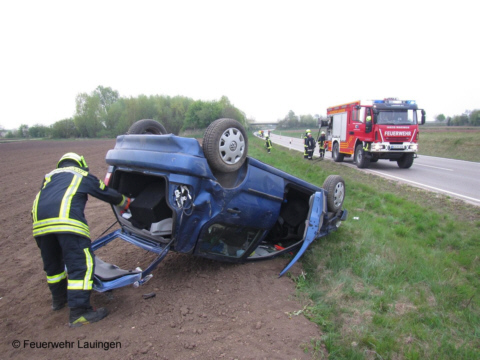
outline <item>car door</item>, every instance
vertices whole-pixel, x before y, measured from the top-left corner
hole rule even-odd
[[[319,237],[321,228],[323,224],[323,220],[327,210],[326,205],[326,199],[325,195],[323,191],[318,191],[311,195],[309,202],[309,212],[307,217],[303,242],[301,247],[295,256],[280,274],[280,277],[289,270],[293,265],[303,254],[313,241]]]

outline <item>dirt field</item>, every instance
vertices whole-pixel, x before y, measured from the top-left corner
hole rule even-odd
[[[100,322],[74,329],[68,327],[68,308],[53,313],[50,307],[51,300],[39,252],[31,233],[31,207],[44,175],[55,167],[58,160],[64,153],[72,151],[84,155],[92,173],[102,179],[106,172],[105,153],[115,145],[113,140],[84,140],[80,141],[37,141],[6,143],[0,143],[0,157],[2,166],[0,208],[0,243],[2,263],[0,270],[0,331],[2,335],[0,350],[2,359],[50,359],[54,358],[75,359],[153,359],[308,359],[325,357],[325,349],[320,349],[314,356],[312,344],[321,337],[318,327],[301,315],[293,315],[304,306],[296,299],[294,282],[287,277],[277,278],[278,274],[288,262],[286,258],[244,265],[226,264],[179,254],[170,253],[153,273],[154,277],[145,285],[137,289],[130,287],[114,290],[112,299],[101,293],[92,293],[92,304],[97,307],[104,306],[110,310],[109,316]],[[117,239],[97,253],[101,258],[127,269],[143,266],[151,259],[151,255]],[[85,210],[93,239],[99,237],[115,220],[110,206],[91,197]],[[157,295],[146,300],[141,295],[153,292]],[[301,268],[297,264],[292,272],[300,274]],[[110,349],[100,348],[111,343]]]

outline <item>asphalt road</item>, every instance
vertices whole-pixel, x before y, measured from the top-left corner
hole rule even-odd
[[[391,162],[387,160],[380,160],[376,163],[371,163],[368,169],[358,169],[353,162],[353,156],[350,158],[345,158],[344,162],[338,164],[354,167],[359,171],[370,173],[432,191],[440,193],[463,200],[473,205],[480,206],[480,163],[420,155],[414,161],[413,166],[409,169],[400,169],[395,162]],[[303,138],[294,138],[271,134],[271,138],[272,142],[286,147],[303,152]],[[332,160],[331,152],[326,152],[326,160]],[[318,146],[315,150],[315,155],[318,156]]]

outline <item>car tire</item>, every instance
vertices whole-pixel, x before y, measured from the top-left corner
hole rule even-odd
[[[160,123],[154,120],[150,119],[143,119],[137,121],[131,125],[127,132],[127,135],[132,134],[153,134],[158,135],[167,134],[165,127]]]
[[[370,162],[370,159],[365,156],[365,152],[364,152],[362,144],[357,144],[356,148],[355,149],[355,158],[356,164],[358,168],[367,168]]]
[[[337,142],[336,141],[333,145],[332,151],[332,155],[334,162],[342,162],[344,159],[344,154],[341,154],[339,149],[339,143]]]
[[[212,170],[224,173],[229,173],[238,170],[243,164],[247,156],[248,148],[248,140],[245,129],[237,120],[226,118],[221,118],[211,123],[205,131],[203,141],[203,150],[206,158]]]
[[[342,209],[343,204],[345,196],[345,183],[342,177],[338,175],[331,175],[326,178],[323,184],[323,189],[327,191],[327,208],[328,212],[336,212]]]
[[[412,153],[408,153],[410,154],[405,154],[398,160],[397,161],[398,166],[401,168],[407,169],[411,167],[413,165],[414,159],[414,154]]]

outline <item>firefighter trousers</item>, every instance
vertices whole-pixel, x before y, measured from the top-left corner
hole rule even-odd
[[[85,237],[72,234],[62,233],[53,233],[41,236],[35,238],[37,244],[40,249],[48,284],[54,300],[57,299],[68,297],[68,306],[71,308],[90,308],[90,297],[93,283],[94,265],[94,255],[91,249],[91,240]]]
[[[314,148],[308,148],[307,151],[307,156],[308,160],[312,160],[313,158]]]

